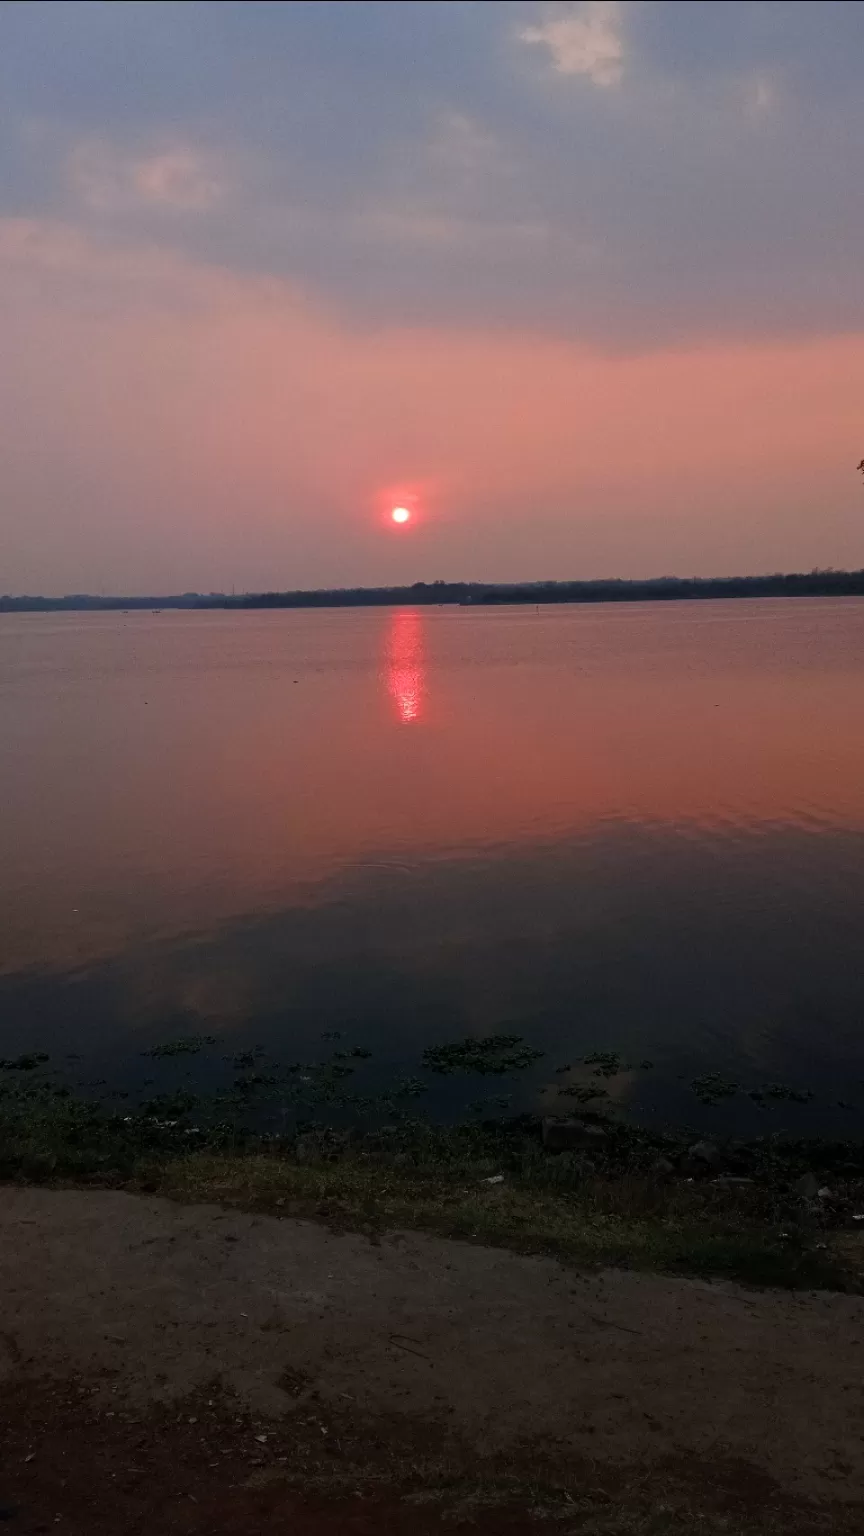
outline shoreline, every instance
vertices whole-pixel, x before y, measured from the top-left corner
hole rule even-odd
[[[401,1111],[386,1123],[346,1126],[322,1113],[277,1136],[236,1120],[201,1118],[201,1097],[174,1095],[120,1113],[34,1074],[5,1072],[0,1083],[0,1178],[8,1182],[124,1189],[318,1220],[346,1231],[377,1232],[408,1229],[555,1257],[573,1266],[615,1265],[649,1271],[723,1277],[757,1285],[864,1292],[864,1141],[769,1136],[748,1140],[712,1140],[685,1129],[650,1130],[587,1108],[566,1117],[519,1115],[444,1125]]]
[[[494,606],[504,604],[606,604],[756,598],[843,597],[864,595],[864,571],[817,570],[809,572],[777,573],[737,577],[684,577],[565,579],[530,582],[422,581],[400,586],[308,589],[234,594],[193,592],[152,596],[102,596],[85,592],[55,596],[0,594],[0,613],[83,611],[148,611],[154,614],[170,610],[228,610],[402,606]]]
[[[354,1056],[348,1050],[285,1072],[240,1052],[231,1061],[242,1073],[231,1094],[162,1093],[134,1106],[84,1098],[56,1079],[43,1052],[0,1066],[0,1300],[2,1516],[25,1536],[60,1525],[73,1536],[155,1528],[171,1536],[289,1528],[300,1536],[442,1535],[465,1522],[482,1536],[561,1530],[644,1536],[697,1527],[709,1536],[853,1536],[864,1508],[864,1473],[857,1415],[864,1309],[864,1141],[776,1136],[712,1141],[687,1128],[655,1130],[628,1123],[606,1100],[566,1093],[554,1116],[516,1115],[439,1125],[416,1114],[416,1079],[374,1099],[346,1088]],[[429,1048],[426,1070],[517,1073],[537,1057],[518,1037],[497,1036]],[[283,1099],[299,1077],[293,1127],[277,1135],[255,1127],[256,1106]],[[151,1051],[181,1073],[210,1037],[183,1037]],[[567,1067],[597,1084],[627,1065],[607,1050]],[[711,1102],[730,1084],[710,1073],[694,1081]],[[337,1123],[360,1104],[379,1124]]]
[[[788,1294],[610,1269],[581,1272],[555,1261],[409,1231],[352,1233],[278,1213],[258,1215],[114,1190],[64,1190],[0,1186],[0,1217],[7,1240],[0,1249],[2,1518],[25,1536],[60,1526],[72,1536],[115,1536],[122,1531],[159,1530],[168,1536],[290,1530],[301,1536],[444,1533],[465,1522],[484,1536],[560,1530],[608,1536],[659,1536],[696,1528],[707,1536],[821,1536],[859,1532],[864,1494],[859,1402],[864,1303],[856,1296]]]
[[[376,1084],[365,1047],[328,1043],[321,1060],[280,1064],[257,1049],[202,1063],[201,1073],[221,1070],[224,1086],[193,1092],[194,1059],[217,1045],[212,1035],[179,1036],[149,1049],[151,1096],[135,1097],[100,1080],[74,1086],[44,1051],[0,1060],[0,1179],[29,1183],[106,1186],[310,1218],[362,1233],[408,1229],[555,1257],[573,1266],[613,1265],[800,1289],[864,1290],[864,1138],[803,1137],[772,1132],[757,1137],[720,1139],[686,1126],[649,1127],[625,1118],[606,1085],[637,1068],[612,1050],[594,1050],[554,1069],[542,1114],[503,1112],[509,1096],[489,1095],[473,1102],[474,1118],[446,1122],[422,1113],[423,1096],[436,1078],[462,1080],[467,1091],[492,1077],[504,1088],[537,1065],[543,1054],[517,1035],[471,1036],[425,1048],[415,1074]],[[692,1080],[692,1090],[702,1106],[718,1105],[742,1086],[712,1071]],[[775,1082],[756,1092],[793,1106],[810,1102],[811,1090]]]

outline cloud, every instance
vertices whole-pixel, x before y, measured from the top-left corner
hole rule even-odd
[[[0,217],[65,221],[88,233],[153,244],[199,263],[294,283],[358,325],[528,326],[621,350],[672,341],[829,332],[859,325],[864,206],[852,193],[864,144],[864,102],[856,65],[864,45],[864,5],[715,3],[561,4],[364,0],[285,4],[61,3],[0,7]]]
[[[73,187],[90,209],[100,213],[111,213],[144,208],[196,212],[208,210],[224,195],[224,186],[209,169],[203,157],[190,147],[178,145],[147,155],[124,154],[97,140],[89,140],[78,145],[69,158],[70,177]]]
[[[768,73],[756,70],[752,75],[746,76],[742,83],[745,110],[752,116],[758,119],[771,115],[777,110],[780,98],[780,94],[777,81]]]
[[[620,85],[623,75],[622,6],[618,0],[585,0],[581,6],[550,14],[538,25],[526,27],[519,34],[522,41],[534,45],[543,45],[549,50],[554,68],[560,74],[586,76],[596,85],[607,88]]]
[[[436,125],[430,137],[428,152],[430,163],[444,171],[473,182],[478,179],[502,171],[502,158],[499,145],[494,135],[467,113],[447,112]]]

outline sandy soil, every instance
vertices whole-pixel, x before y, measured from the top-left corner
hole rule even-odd
[[[176,1493],[174,1514],[157,1522],[162,1530],[252,1530],[259,1524],[228,1524],[224,1497],[204,1516],[215,1486],[261,1492],[313,1437],[405,1448],[406,1459],[437,1446],[492,1468],[541,1459],[550,1477],[588,1468],[604,1487],[652,1468],[723,1469],[756,1503],[793,1501],[805,1525],[789,1520],[777,1529],[812,1529],[810,1513],[834,1509],[832,1529],[844,1528],[864,1490],[864,1299],[834,1295],[795,1296],[623,1271],[581,1276],[554,1262],[410,1233],[375,1241],[314,1225],[113,1192],[0,1187],[0,1413],[6,1445],[0,1503],[9,1498],[9,1529],[153,1530],[153,1511],[132,1477],[129,1508],[111,1505],[113,1524],[99,1525],[99,1499],[85,1512],[79,1473],[86,1463],[88,1491],[100,1477],[116,1502],[127,1471],[144,1454],[148,1498]],[[373,1520],[356,1489],[338,1524],[328,1526],[307,1498],[300,1520],[296,1491],[286,1492],[268,1530],[382,1529],[380,1509]],[[105,1456],[118,1436],[118,1465],[90,1466],[97,1442]],[[433,1529],[437,1515],[413,1510],[410,1530]],[[501,1509],[483,1529],[512,1529],[511,1513]],[[848,1529],[864,1529],[863,1504]],[[392,1510],[385,1527],[403,1528]]]

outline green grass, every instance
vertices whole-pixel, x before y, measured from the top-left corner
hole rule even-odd
[[[803,1212],[794,1182],[807,1169],[846,1191],[848,1209],[864,1205],[864,1157],[848,1143],[757,1141],[729,1153],[736,1172],[752,1182],[731,1185],[658,1173],[658,1158],[672,1168],[692,1139],[689,1135],[647,1131],[610,1118],[603,1121],[606,1133],[589,1151],[545,1152],[536,1121],[524,1116],[444,1127],[404,1116],[380,1128],[351,1132],[318,1125],[274,1139],[214,1118],[223,1101],[214,1099],[207,1121],[204,1100],[183,1090],[158,1096],[126,1113],[84,1099],[27,1064],[0,1082],[0,1177],[148,1187],[177,1198],[217,1201],[327,1221],[356,1230],[412,1229],[534,1253],[546,1253],[581,1267],[605,1265],[730,1278],[756,1285],[863,1290],[857,1230],[833,1231],[828,1211]]]
[[[183,1158],[159,1161],[141,1172],[145,1183],[156,1191],[189,1201],[216,1201],[277,1214],[326,1220],[335,1226],[364,1231],[411,1229],[532,1253],[548,1254],[580,1266],[618,1265],[638,1269],[723,1277],[752,1284],[797,1288],[859,1289],[853,1254],[822,1246],[767,1219],[759,1202],[683,1184],[660,1186],[644,1178],[586,1178],[577,1189],[561,1190],[518,1179],[492,1186],[457,1169],[410,1170],[367,1161],[350,1153],[333,1160],[304,1162],[268,1155],[199,1152]]]

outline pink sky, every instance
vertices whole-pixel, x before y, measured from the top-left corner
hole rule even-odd
[[[0,443],[7,510],[0,591],[243,589],[464,578],[497,579],[729,572],[864,565],[864,500],[853,469],[862,449],[860,401],[864,398],[864,343],[858,334],[607,350],[521,328],[351,324],[336,308],[284,281],[231,272],[142,245],[99,242],[57,222],[0,221],[0,333],[16,367],[0,372]],[[417,494],[418,522],[402,532],[382,525],[380,513],[390,490]]]

